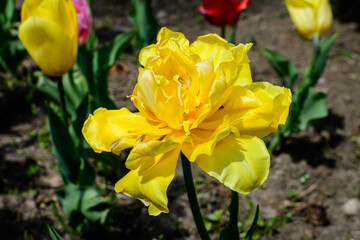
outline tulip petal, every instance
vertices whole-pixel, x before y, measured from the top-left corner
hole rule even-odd
[[[162,128],[160,125],[156,125],[146,119],[146,118],[139,114],[132,113],[125,108],[118,110],[107,110],[104,108],[99,108],[94,113],[94,115],[90,115],[84,124],[82,132],[87,142],[88,142],[95,152],[99,153],[103,151],[110,152],[110,151],[118,155],[122,150],[133,146],[138,139],[138,137],[143,138],[147,136],[153,136],[158,138],[171,132],[171,130]]]
[[[330,27],[331,26],[333,17],[332,12],[331,5],[329,1],[330,0],[320,0],[317,14],[317,31],[319,34],[323,34],[327,32]]]
[[[181,149],[184,154],[189,160],[189,161],[194,162],[198,156],[204,154],[210,156],[212,153],[216,144],[228,135],[232,131],[237,132],[236,129],[231,128],[229,124],[229,118],[225,116],[223,123],[219,125],[216,129],[209,131],[208,130],[194,129],[192,130],[190,136],[192,141],[183,143]]]
[[[214,69],[216,70],[222,62],[225,62],[230,60],[232,56],[230,50],[234,45],[229,43],[225,40],[216,34],[209,34],[207,35],[198,37],[198,39],[191,44],[190,47],[191,52],[192,52],[198,55],[201,59],[202,60],[212,59],[212,60],[214,64]]]
[[[162,27],[157,36],[157,43],[149,46],[142,49],[139,55],[139,62],[144,66],[146,65],[148,60],[157,56],[158,56],[158,48],[160,47],[164,47],[169,41],[176,42],[183,51],[188,51],[189,49],[189,42],[185,37],[183,33],[178,32],[174,32],[165,27]]]
[[[28,19],[23,23],[21,25],[19,29],[19,37],[31,56],[39,66],[44,73],[50,76],[60,76],[71,69],[76,60],[77,52],[77,38],[71,39],[69,37],[60,26],[46,19],[33,16]]]
[[[179,129],[182,127],[183,119],[183,107],[181,93],[181,84],[176,80],[169,80],[162,76],[155,75],[151,70],[144,70],[139,74],[137,87],[135,88],[133,96],[136,100],[134,103],[141,113],[151,119],[156,119],[164,121],[171,127],[175,129]]]
[[[240,86],[234,87],[232,94],[229,96],[228,101],[224,104],[222,109],[219,110],[200,124],[199,128],[206,130],[216,129],[218,125],[222,123],[224,116],[230,116],[230,125],[235,126],[241,134],[245,134],[257,136],[261,138],[276,130],[279,124],[285,124],[291,101],[291,94],[290,90],[282,87],[278,87],[266,82],[252,84],[246,87]]]
[[[134,170],[141,166],[141,169],[146,169],[150,166],[157,163],[157,156],[164,153],[168,152],[172,150],[180,144],[174,138],[168,137],[162,141],[156,140],[152,140],[148,142],[139,142],[134,146],[129,155],[126,161],[126,167],[129,169]]]
[[[270,163],[270,157],[265,145],[260,138],[243,135],[237,137],[233,134],[229,134],[227,137],[217,143],[211,156],[205,155],[201,155],[197,157],[196,162],[200,168],[210,175],[214,177],[231,189],[241,194],[247,194],[264,183],[268,176]]]
[[[71,0],[55,0],[51,1],[47,0],[48,1],[43,1],[38,5],[34,14],[35,16],[49,20],[54,23],[60,26],[66,34],[68,34],[69,38],[73,38],[76,34],[77,37],[77,18],[75,9],[73,4]]]
[[[167,206],[168,202],[167,194],[166,194],[168,186],[173,179],[175,174],[175,170],[179,154],[179,148],[156,156],[154,162],[157,163],[150,166],[146,165],[146,169],[142,165],[135,170],[132,170],[115,184],[115,192],[122,192],[127,195],[137,198],[143,201],[146,206],[149,206],[148,211],[150,215],[156,216],[163,212],[168,214],[169,210]],[[142,161],[149,161],[149,159],[145,157]]]

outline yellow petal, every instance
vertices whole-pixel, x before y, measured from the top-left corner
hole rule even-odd
[[[31,56],[39,66],[44,73],[51,76],[60,76],[71,69],[76,60],[77,54],[77,35],[72,38],[69,37],[60,26],[46,19],[33,16],[28,19],[23,23],[21,25],[19,29],[19,37],[20,39]]]
[[[190,135],[192,141],[183,143],[181,149],[184,154],[189,160],[189,161],[194,162],[199,155],[206,155],[211,156],[215,146],[218,142],[224,138],[232,131],[237,130],[230,127],[229,122],[229,118],[225,117],[222,124],[218,125],[216,129],[208,131],[209,130],[193,129]]]
[[[270,157],[265,145],[260,138],[243,135],[237,137],[233,134],[229,134],[226,138],[217,143],[211,156],[205,155],[200,155],[196,160],[197,165],[210,175],[214,177],[231,189],[242,194],[247,194],[264,183],[268,176],[270,163]]]
[[[300,0],[286,0],[285,2],[293,23],[296,29],[301,36],[307,39],[311,39],[312,35],[315,33],[316,29],[316,22],[315,9],[314,5],[307,2],[308,1]]]
[[[233,90],[227,101],[223,106],[223,108],[219,110],[199,125],[199,128],[206,130],[216,129],[217,126],[223,122],[224,116],[230,116],[230,124],[238,129],[241,134],[245,134],[263,137],[276,130],[279,124],[285,124],[291,101],[291,94],[290,90],[282,87],[278,87],[266,82],[261,83],[255,83],[245,87],[240,86],[236,86]]]
[[[167,194],[166,194],[168,186],[173,179],[175,174],[175,170],[179,154],[179,150],[177,147],[176,149],[157,156],[154,164],[145,168],[140,167],[135,170],[132,170],[115,184],[115,192],[122,192],[127,195],[137,198],[143,201],[145,205],[149,207],[148,211],[150,215],[156,216],[163,212],[168,214],[169,210],[167,206],[168,202]],[[143,161],[149,161],[145,157]]]
[[[208,35],[197,37],[199,38],[190,45],[191,52],[192,52],[196,54],[203,60],[211,59],[213,61],[215,70],[217,69],[222,62],[229,61],[231,58],[231,54],[230,49],[235,46],[234,45],[229,43],[225,40],[216,34],[208,34]]]
[[[180,145],[175,139],[167,137],[162,141],[156,140],[152,140],[148,142],[139,142],[134,146],[129,155],[126,161],[126,167],[129,169],[134,170],[141,166],[141,169],[145,169],[154,164],[156,164],[156,157],[160,155],[170,151]]]
[[[71,38],[78,34],[77,27],[77,18],[75,9],[71,0],[45,0],[40,3],[36,8],[36,12],[33,13],[35,16],[49,20],[54,23],[61,27],[66,34]]]
[[[144,116],[147,116],[152,119],[157,119],[161,120],[165,122],[171,127],[175,129],[181,128],[183,121],[183,111],[181,92],[181,85],[178,81],[174,80],[169,80],[162,76],[155,75],[152,71],[148,70],[144,70],[139,74],[137,87],[134,90],[133,96],[137,98],[134,102],[135,105]]]
[[[125,108],[118,110],[107,110],[104,108],[99,108],[94,113],[94,115],[89,115],[89,117],[84,124],[82,132],[86,140],[90,145],[94,151],[99,153],[103,151],[110,152],[110,151],[116,154],[120,154],[121,150],[130,147],[132,147],[139,137],[143,138],[147,135],[160,137],[169,134],[172,130],[162,128],[154,124],[141,115],[132,113]]]
[[[189,42],[182,33],[178,32],[174,32],[165,27],[164,27],[162,28],[161,28],[157,36],[157,43],[149,46],[142,49],[139,55],[139,61],[143,66],[147,65],[148,60],[155,57],[159,55],[158,48],[160,47],[164,47],[164,45],[166,45],[168,41],[176,42],[182,50],[188,51],[189,47]]]
[[[168,40],[173,40],[177,42],[180,46],[184,48],[188,48],[189,44],[189,42],[186,38],[183,33],[179,32],[175,32],[165,27],[162,27],[159,32],[157,36],[157,41],[158,43],[162,43]]]
[[[323,34],[328,30],[331,25],[332,21],[332,13],[331,6],[329,0],[286,0],[286,5],[289,12],[294,25],[299,34],[303,37],[307,39],[311,39],[314,34]]]
[[[317,33],[322,34],[326,33],[330,27],[332,23],[333,16],[330,2],[328,1],[330,0],[319,0],[319,3],[317,13]]]
[[[239,74],[237,75],[235,79],[235,83],[233,84],[237,85],[244,86],[248,85],[252,83],[252,79],[251,75],[250,64],[246,63],[245,62],[242,66],[242,67]]]

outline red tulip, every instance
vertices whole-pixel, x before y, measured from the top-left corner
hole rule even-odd
[[[203,0],[203,6],[198,7],[197,10],[199,13],[203,14],[205,18],[209,23],[213,25],[222,27],[226,25],[229,26],[234,26],[239,19],[241,12],[246,9],[253,0]]]
[[[87,41],[91,34],[92,28],[92,16],[87,0],[72,0],[77,14],[78,28],[78,44],[81,45],[83,44]]]

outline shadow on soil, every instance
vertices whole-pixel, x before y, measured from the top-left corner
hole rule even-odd
[[[355,22],[357,25],[357,30],[360,31],[360,17],[359,13],[360,5],[360,1],[346,0],[331,0],[334,14],[334,16],[342,22]]]
[[[313,167],[316,167],[320,165],[325,165],[330,168],[336,168],[336,156],[333,150],[343,139],[339,131],[344,128],[344,121],[343,117],[337,115],[331,112],[330,111],[328,117],[314,122],[308,131],[302,134],[296,135],[286,141],[283,146],[282,151],[291,155],[294,161],[298,162],[302,160],[306,160],[309,165]]]

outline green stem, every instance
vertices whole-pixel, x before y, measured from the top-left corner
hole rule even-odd
[[[237,24],[233,25],[235,26],[232,26],[229,38],[229,41],[227,42],[235,44],[236,36],[236,32]]]
[[[226,35],[226,26],[222,26],[221,29],[221,37],[225,39]]]
[[[210,237],[205,227],[203,219],[199,206],[195,190],[194,185],[193,179],[190,162],[189,161],[183,153],[181,153],[181,157],[183,172],[185,185],[190,205],[194,220],[198,230],[200,236],[202,240],[210,240]]]
[[[317,56],[318,53],[321,40],[320,35],[318,34],[314,34],[312,39],[313,41],[314,52],[314,56]]]
[[[238,193],[236,191],[232,191],[231,202],[231,207],[229,208],[230,212],[230,224],[232,224],[234,229],[235,229],[238,231],[237,225],[238,219],[239,203],[238,205],[239,200]],[[239,236],[239,234],[236,235]]]
[[[58,88],[60,99],[60,106],[62,113],[62,117],[65,125],[68,126],[68,118],[66,109],[65,94],[63,84],[62,77],[53,77],[53,79],[57,82]]]

